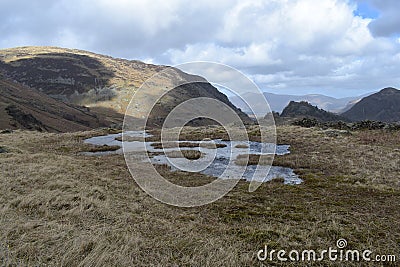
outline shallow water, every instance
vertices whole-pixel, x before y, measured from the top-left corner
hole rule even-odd
[[[113,151],[91,152],[84,152],[80,154],[91,156],[97,156],[115,154],[123,154],[122,142],[114,139],[122,136],[122,132],[117,134],[110,134],[102,136],[97,136],[84,140],[84,143],[102,146],[102,145],[115,146],[120,146],[121,148],[117,150]],[[133,142],[125,142],[125,149],[127,152],[142,151],[143,145],[141,141],[135,141]],[[128,131],[124,134],[131,137],[135,137],[142,138],[151,137],[152,135],[142,131]],[[146,142],[146,146],[148,149],[152,149],[151,142]]]
[[[241,154],[257,154],[262,155],[269,154],[284,155],[290,153],[290,145],[284,145],[264,144],[250,141],[246,142],[238,141],[223,141],[218,139],[210,141],[188,141],[191,143],[208,143],[225,144],[226,147],[214,149],[202,147],[182,147],[181,150],[197,150],[201,151],[203,155],[201,159],[192,161],[185,158],[170,158],[163,154],[155,156],[151,159],[152,163],[157,164],[166,164],[170,166],[173,171],[181,170],[192,172],[199,172],[211,176],[222,178],[233,178],[234,175],[243,173],[240,178],[248,180],[267,181],[277,178],[283,178],[285,184],[299,184],[303,182],[294,172],[292,169],[278,166],[272,166],[252,165],[245,167],[234,164],[229,165],[229,174],[224,173],[229,163],[230,159],[234,159]],[[103,136],[98,136],[87,139],[83,142],[95,145],[121,146],[121,149],[115,151],[97,152],[85,152],[81,154],[96,156],[114,154],[123,154],[122,142],[114,139],[121,136],[123,134],[111,134]],[[142,141],[124,142],[124,148],[126,152],[143,151],[144,146]],[[146,142],[145,147],[148,152],[166,152],[179,150],[179,148],[175,148],[157,149],[150,145],[154,142]],[[124,134],[133,137],[150,137],[151,135],[142,131],[131,131]],[[240,144],[249,146],[247,148],[236,148],[235,146]],[[187,141],[178,141],[181,142],[189,142]]]

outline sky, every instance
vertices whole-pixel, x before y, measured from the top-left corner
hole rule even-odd
[[[390,86],[400,88],[400,18],[397,14],[400,9],[400,1],[396,0],[206,0],[191,1],[177,0],[115,0],[111,1],[101,0],[0,0],[0,48],[34,45],[53,46],[82,49],[121,58],[142,60],[149,63],[171,65],[194,61],[212,61],[229,65],[244,73],[264,91],[281,94],[297,94],[318,93],[338,97],[361,95]]]

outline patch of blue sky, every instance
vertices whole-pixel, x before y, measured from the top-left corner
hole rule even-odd
[[[375,8],[373,6],[369,1],[365,1],[360,0],[362,1],[355,1],[357,6],[357,8],[354,12],[354,15],[364,18],[366,18],[375,19],[379,17],[379,11]]]

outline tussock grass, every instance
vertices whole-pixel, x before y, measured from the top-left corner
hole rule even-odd
[[[291,126],[278,128],[278,142],[291,144],[291,154],[277,157],[274,163],[293,167],[305,182],[298,186],[285,185],[275,181],[266,183],[253,193],[248,193],[248,182],[241,181],[227,196],[207,206],[192,208],[178,208],[165,205],[151,198],[138,187],[129,174],[122,155],[109,155],[101,157],[84,157],[76,154],[88,147],[81,140],[102,133],[97,131],[80,133],[56,134],[17,131],[12,134],[0,136],[0,145],[12,149],[9,153],[0,154],[0,256],[0,265],[47,266],[261,266],[256,257],[257,251],[266,245],[272,249],[326,249],[334,246],[338,238],[348,239],[348,249],[370,249],[379,254],[398,254],[398,244],[400,240],[400,228],[399,151],[380,142],[364,143],[362,133],[331,139],[317,129],[307,129]],[[211,177],[180,172],[170,172],[168,167],[159,166],[158,170],[171,181],[186,186],[193,186],[212,181]],[[314,263],[314,266],[343,266],[339,263],[326,262]],[[273,262],[273,266],[299,266],[299,263],[285,263]],[[360,266],[360,263],[346,262],[346,266]],[[380,266],[374,263],[369,266]]]
[[[126,142],[130,142],[139,141],[144,142],[145,140],[145,138],[143,137],[138,137],[128,136],[128,135],[124,137],[124,139]],[[122,142],[123,138],[122,136],[119,136],[114,139],[121,142]]]
[[[105,145],[101,145],[103,146],[97,145],[99,146],[94,146],[90,148],[86,151],[84,152],[100,152],[115,151],[121,148],[120,146],[116,145],[111,146]]]
[[[179,150],[175,151],[169,151],[165,154],[169,157],[172,158],[186,158],[190,160],[196,160],[202,157],[202,153],[200,151],[196,150]]]
[[[239,144],[235,146],[235,148],[244,149],[250,148],[249,147],[249,146],[245,144]]]
[[[268,155],[248,154],[241,154],[239,155],[238,155],[235,161],[235,164],[242,166],[251,165],[271,165],[273,162],[273,155]]]
[[[163,143],[159,142],[156,142],[151,144],[155,149],[161,149],[166,148],[164,149],[170,148],[187,147],[197,147],[200,145],[196,143],[184,142],[178,143],[180,142],[165,142]]]
[[[363,131],[359,131],[358,134],[358,139],[362,144],[369,145],[376,145],[400,149],[400,132],[398,131],[376,130],[365,130]]]
[[[277,177],[275,178],[274,178],[269,181],[268,182],[268,183],[272,183],[283,184],[285,180],[283,180],[285,179],[281,177]]]
[[[228,146],[225,144],[212,143],[208,143],[202,142],[204,143],[183,142],[166,142],[162,143],[160,142],[156,142],[151,144],[155,149],[170,148],[186,147],[189,148],[202,147],[211,149],[222,148]]]

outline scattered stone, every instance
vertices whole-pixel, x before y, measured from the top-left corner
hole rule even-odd
[[[42,122],[35,118],[32,114],[26,113],[14,104],[9,104],[5,109],[9,115],[13,118],[13,120],[24,128],[30,130],[34,130],[39,131],[41,132],[46,130],[46,128],[42,123]]]
[[[330,137],[338,137],[342,135],[351,135],[351,132],[347,130],[328,129],[323,131],[324,134]]]
[[[113,123],[110,125],[110,129],[111,128],[119,130],[122,130],[123,126],[123,124],[121,123]]]
[[[322,122],[314,118],[304,118],[293,122],[293,125],[298,126],[309,128],[314,127],[319,127],[324,130],[334,129],[344,131],[342,132],[327,132],[327,135],[331,134],[335,135],[339,133],[340,134],[344,134],[344,133],[348,134],[352,131],[365,130],[377,130],[381,129],[393,131],[400,131],[400,123],[389,123],[377,121],[368,121],[370,120],[348,123],[342,121]]]
[[[303,119],[295,121],[293,124],[294,125],[309,128],[319,126],[320,124],[318,120],[313,118],[303,118]]]
[[[373,130],[384,129],[386,125],[386,123],[382,122],[373,121],[365,120],[367,121],[363,121],[357,122],[352,124],[351,129],[354,130]]]
[[[4,129],[6,130],[2,130],[0,133],[1,134],[9,134],[13,133],[13,130],[9,129]]]

